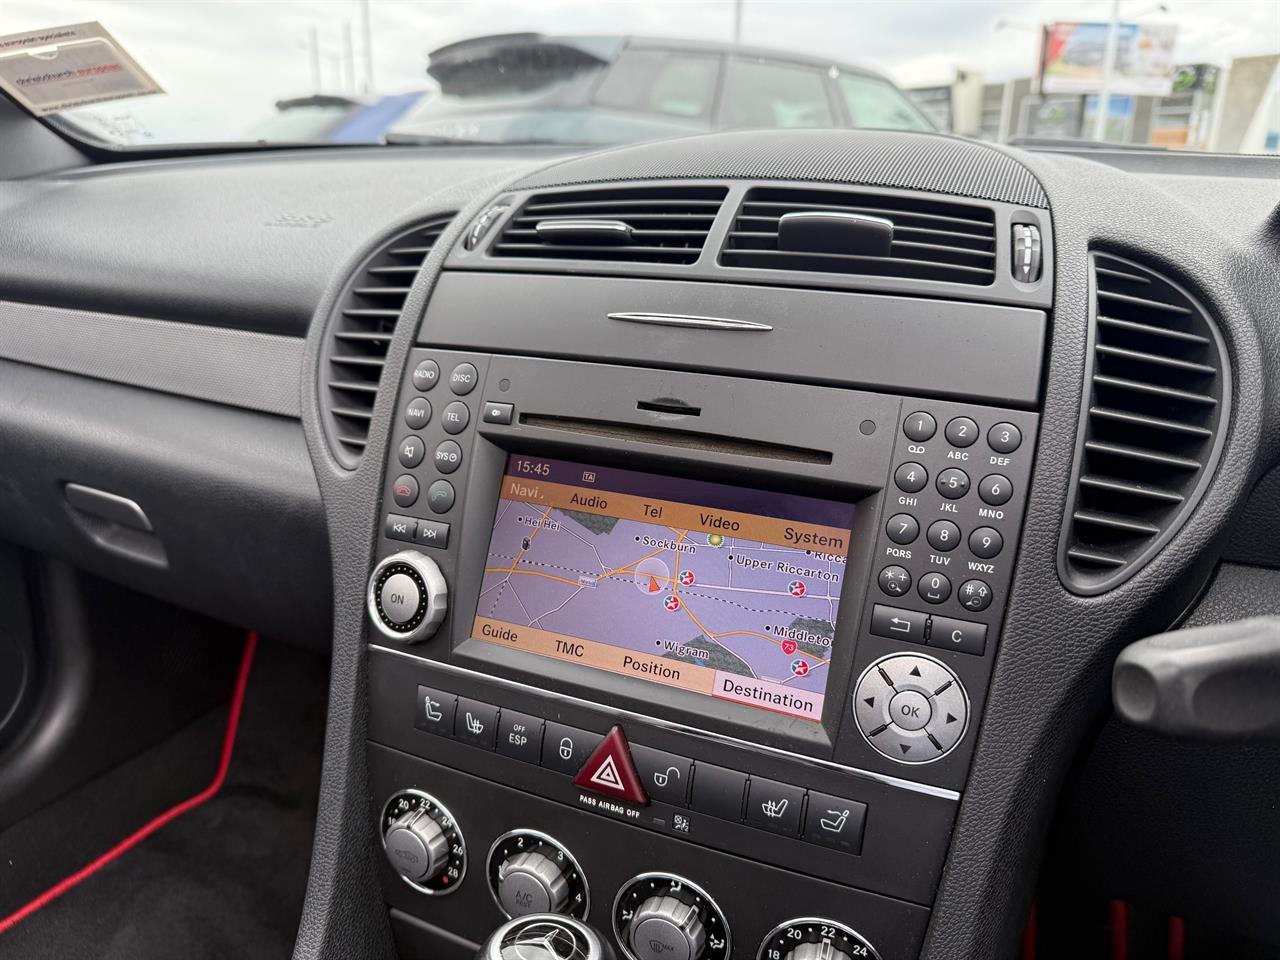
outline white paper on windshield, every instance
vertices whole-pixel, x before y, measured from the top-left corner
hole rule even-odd
[[[0,87],[26,109],[39,117],[73,107],[162,93],[163,89],[119,44],[98,21],[0,36]]]

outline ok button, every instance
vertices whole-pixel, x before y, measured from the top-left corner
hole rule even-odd
[[[892,723],[903,730],[912,731],[923,729],[931,719],[932,708],[927,697],[917,691],[903,691],[896,694],[891,700],[889,706],[889,715]]]

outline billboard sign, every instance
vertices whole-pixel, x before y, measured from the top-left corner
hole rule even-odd
[[[1055,22],[1044,29],[1041,56],[1041,91],[1046,94],[1087,94],[1101,92],[1109,24],[1103,22]],[[1177,28],[1172,24],[1121,23],[1116,25],[1117,33],[1109,92],[1118,95],[1149,96],[1168,96],[1172,91],[1175,72],[1174,50]]]

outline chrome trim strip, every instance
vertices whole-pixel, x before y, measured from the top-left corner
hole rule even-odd
[[[770,324],[726,318],[639,312],[615,312],[607,315],[607,319],[647,324],[739,332],[768,332],[774,328]]]
[[[703,730],[683,724],[620,708],[609,707],[575,696],[532,686],[516,681],[376,644],[367,644],[369,650],[392,655],[439,669],[443,672],[494,683],[524,693],[542,696],[594,710],[606,710],[611,714],[620,718],[635,720],[675,732],[736,747],[744,747],[871,780],[889,786],[952,801],[959,801],[962,794],[956,791],[804,755],[708,730]]]
[[[781,215],[780,222],[784,222],[788,220],[797,221],[804,219],[824,219],[839,220],[883,226],[893,230],[895,226],[895,222],[888,218],[871,215],[841,211],[811,210],[798,210]]]

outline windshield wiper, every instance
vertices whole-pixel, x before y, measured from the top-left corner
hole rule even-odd
[[[478,138],[457,137],[432,134],[421,134],[398,131],[392,131],[384,134],[384,142],[389,145],[450,145],[495,147],[504,146],[549,145],[570,147],[586,145],[551,139],[535,138],[512,140],[498,140]]]

